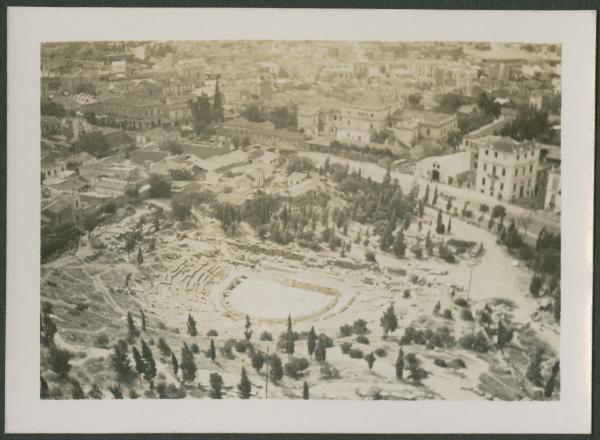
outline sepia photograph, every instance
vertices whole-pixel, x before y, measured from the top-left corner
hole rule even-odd
[[[341,42],[316,41],[115,41],[50,43],[41,45],[41,399],[197,399],[552,400],[560,398],[561,238],[561,46],[548,44]]]
[[[8,8],[8,61],[6,361],[6,424],[8,432],[103,433],[227,433],[580,433],[590,431],[591,399],[595,12],[182,8]],[[27,35],[41,17],[50,17]]]

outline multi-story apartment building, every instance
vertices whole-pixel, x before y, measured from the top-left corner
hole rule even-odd
[[[509,137],[487,136],[472,141],[471,154],[476,155],[471,162],[475,165],[476,175],[476,190],[480,192],[502,200],[511,201],[534,197],[536,185],[540,148],[536,143],[531,141],[519,142]]]
[[[164,126],[179,125],[182,123],[188,123],[191,117],[191,113],[188,102],[189,98],[185,97],[167,97],[162,99],[154,98],[121,97],[117,98],[112,98],[94,105],[93,109],[96,113],[97,117],[102,120],[108,125],[128,129],[145,129]]]
[[[319,130],[319,110],[317,107],[303,106],[298,109],[297,116],[297,128],[304,131],[304,133],[310,136],[314,137],[318,136]]]
[[[371,136],[374,132],[378,132],[386,128],[390,114],[390,110],[389,106],[373,104],[374,105],[349,105],[332,111],[327,115],[326,122],[325,132],[330,136],[341,142],[364,144],[370,142]]]
[[[560,214],[561,210],[561,172],[560,168],[554,168],[549,171],[548,176],[548,181],[546,190],[546,194],[544,206],[544,209]]]

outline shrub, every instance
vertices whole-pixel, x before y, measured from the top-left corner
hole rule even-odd
[[[466,321],[473,321],[474,319],[473,315],[470,309],[462,309],[461,312],[461,319],[462,319]]]
[[[218,332],[216,330],[212,329],[210,329],[207,333],[206,335],[209,337],[216,337],[218,336]]]
[[[101,348],[107,348],[110,346],[110,342],[109,337],[105,334],[101,334],[96,337],[95,342],[94,342],[96,347]]]
[[[305,358],[293,358],[288,362],[286,363],[284,368],[286,375],[292,378],[296,379],[302,376],[303,372],[309,365],[309,361]]]
[[[235,347],[236,351],[240,353],[244,353],[245,352],[252,347],[251,343],[247,340],[245,339],[241,339],[236,342]]]
[[[238,342],[234,339],[228,339],[223,346],[220,351],[221,351],[222,356],[228,359],[234,359],[235,355],[233,354],[233,350],[237,343]]]
[[[366,261],[375,263],[376,262],[376,258],[374,253],[371,251],[366,251],[365,256]]]
[[[452,313],[450,309],[445,309],[442,314],[442,316],[446,319],[450,320],[454,317],[452,317]]]
[[[462,368],[466,368],[466,364],[465,363],[462,359],[458,358],[452,360],[446,365],[450,368],[456,368],[454,369]]]
[[[455,305],[462,307],[468,307],[469,304],[465,298],[459,297],[454,302]]]
[[[353,333],[359,335],[364,335],[369,333],[369,332],[366,321],[362,319],[357,319],[353,324]]]
[[[534,275],[531,280],[529,288],[530,293],[535,297],[538,297],[544,281],[543,278],[537,275]]]
[[[321,366],[320,371],[320,378],[326,380],[336,379],[340,378],[340,374],[339,370],[327,363],[325,363]]]
[[[404,299],[410,298],[411,294],[411,293],[410,289],[405,289],[403,293],[403,298],[406,298]]]
[[[356,339],[356,342],[362,344],[368,344],[370,343],[368,338],[367,337],[363,335],[358,335]]]
[[[199,346],[195,343],[194,342],[191,346],[191,349],[192,353],[197,354],[200,352]]]
[[[346,342],[342,342],[340,345],[341,352],[344,354],[348,354],[352,347],[352,343],[351,343],[347,341]]]
[[[363,352],[359,349],[351,349],[349,352],[349,356],[354,359],[362,359],[364,356]]]
[[[442,359],[438,358],[435,358],[433,362],[434,364],[435,365],[440,367],[445,368],[447,367],[447,363]]]
[[[379,347],[381,348],[377,348],[374,352],[378,357],[383,357],[387,356],[387,351],[383,348]]]
[[[469,350],[478,352],[483,353],[487,352],[490,348],[489,342],[484,334],[480,331],[477,333],[470,333],[465,335],[459,339],[459,344],[464,348]]]
[[[340,333],[341,337],[346,337],[351,336],[353,331],[352,326],[351,326],[347,324],[340,327]]]
[[[267,331],[263,331],[260,335],[260,341],[272,341],[273,339],[272,335],[271,333]]]

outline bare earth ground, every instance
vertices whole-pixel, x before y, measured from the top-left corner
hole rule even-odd
[[[319,363],[313,360],[300,381],[285,376],[280,385],[269,384],[268,398],[302,398],[302,381],[308,381],[311,399],[443,399],[458,400],[491,399],[540,399],[540,392],[525,379],[529,352],[540,345],[546,349],[542,369],[545,376],[559,351],[559,326],[536,312],[539,303],[527,293],[532,273],[500,247],[489,232],[453,218],[452,233],[443,237],[476,241],[484,245],[485,252],[478,260],[464,254],[454,266],[434,257],[415,258],[409,250],[402,260],[373,247],[379,264],[359,269],[345,269],[329,262],[341,259],[338,252],[314,252],[292,245],[285,247],[262,241],[244,224],[236,236],[226,236],[215,220],[195,211],[197,222],[190,227],[164,222],[156,234],[149,222],[144,225],[144,261],[139,269],[135,262],[136,252],[127,255],[118,236],[151,210],[145,204],[119,222],[98,227],[91,235],[107,247],[98,250],[85,238],[75,254],[66,254],[42,267],[41,300],[53,304],[53,317],[59,330],[55,342],[75,354],[71,376],[77,378],[87,393],[92,383],[100,384],[108,398],[108,387],[116,381],[109,359],[116,341],[127,337],[126,313],[132,312],[139,326],[140,308],[145,311],[148,329],[141,336],[151,344],[158,370],[157,382],[181,383],[173,374],[170,359],[160,359],[156,343],[163,336],[179,359],[182,343],[197,343],[201,351],[195,357],[198,368],[196,385],[186,385],[188,398],[206,397],[210,372],[218,372],[224,379],[224,398],[236,398],[241,366],[245,366],[253,386],[253,398],[265,398],[265,374],[254,370],[247,354],[234,351],[235,359],[226,359],[218,352],[228,338],[243,339],[245,314],[251,317],[254,332],[251,342],[263,351],[275,352],[278,335],[286,330],[287,316],[291,314],[295,331],[306,332],[313,326],[334,339],[334,346],[327,350],[327,361],[341,373],[339,378],[322,380]],[[466,297],[471,266],[473,267],[470,296],[474,316],[486,303],[493,307],[495,319],[501,315],[516,329],[512,344],[502,352],[493,348],[486,355],[458,348],[428,349],[422,345],[404,345],[404,353],[415,353],[429,375],[421,384],[396,379],[394,366],[399,348],[399,340],[408,325],[435,328],[447,325],[455,338],[479,329],[477,321],[463,321],[450,293],[455,288],[457,297]],[[368,322],[370,344],[359,344],[353,336],[340,338],[339,327],[361,318]],[[366,354],[383,347],[386,356],[378,357],[370,372],[364,359],[353,359],[340,351],[340,344],[347,340]],[[384,340],[379,322],[382,312],[393,302],[399,321],[399,329]],[[354,244],[344,261],[364,264],[365,247]],[[435,358],[446,360],[463,359],[466,369],[435,366]],[[193,338],[185,333],[188,313],[196,319],[199,335]],[[418,235],[424,236],[429,225],[419,233],[415,223],[405,232],[409,248]],[[52,387],[59,381],[47,367],[42,356],[41,372]],[[452,319],[431,315],[436,302],[452,312]],[[127,386],[143,396],[149,386],[141,379]],[[308,357],[306,339],[296,341],[296,356]],[[218,355],[214,363],[204,354],[213,338]],[[352,237],[366,228],[352,223],[347,234]],[[258,341],[263,330],[273,333],[273,341]],[[436,212],[427,209],[424,223],[435,220]],[[256,243],[263,251],[249,251],[243,246]],[[148,250],[149,237],[155,237],[156,250]],[[302,254],[302,260],[286,257],[291,253]],[[215,338],[205,336],[212,329],[219,333]],[[108,338],[108,344],[97,342],[102,334]],[[132,274],[128,289],[124,287],[127,274]],[[272,256],[275,248],[284,252]],[[284,364],[288,355],[280,353]],[[439,237],[431,230],[434,241]]]

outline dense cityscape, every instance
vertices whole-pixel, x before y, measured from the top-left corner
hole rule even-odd
[[[486,400],[555,400],[560,398],[561,126],[561,46],[540,44],[245,41],[46,42],[41,48],[41,399],[211,398],[215,399]]]

